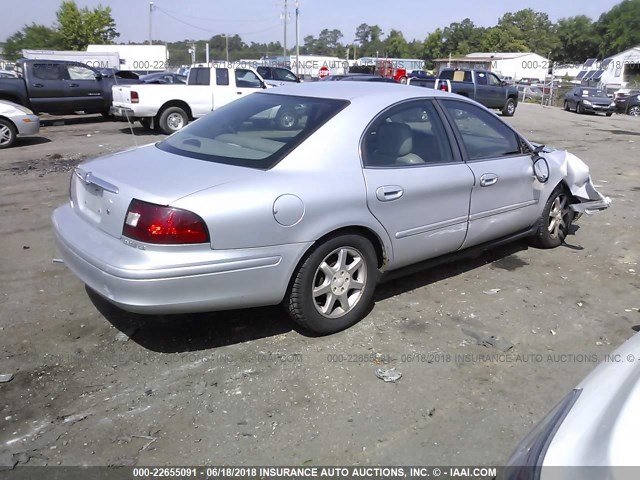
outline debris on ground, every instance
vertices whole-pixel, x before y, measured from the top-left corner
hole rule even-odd
[[[14,375],[12,374],[0,374],[0,383],[7,383],[11,381],[14,377]]]
[[[62,264],[65,262],[62,259],[58,258],[53,258],[52,261],[52,263],[58,263]]]
[[[71,415],[63,416],[62,419],[63,423],[71,424],[72,425],[81,421],[87,418],[88,415],[84,414],[75,414]]]
[[[498,288],[493,288],[495,289],[490,289],[482,292],[485,294],[488,295],[494,295],[500,292],[502,290]]]
[[[386,382],[391,382],[395,383],[402,377],[402,373],[398,372],[394,367],[390,369],[376,369],[375,372],[376,377]]]
[[[140,451],[142,451],[146,450],[149,446],[157,441],[157,438],[151,436],[143,435],[131,435],[132,438],[136,438],[145,439],[149,441],[142,447]]]
[[[509,341],[503,338],[492,335],[487,336],[471,331],[467,329],[463,328],[462,331],[465,334],[471,337],[476,339],[478,345],[495,348],[500,351],[505,352],[513,348],[513,344]]]

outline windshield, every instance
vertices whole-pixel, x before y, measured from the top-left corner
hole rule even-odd
[[[157,148],[171,153],[207,161],[260,169],[270,169],[298,145],[346,106],[350,102],[343,100],[325,99],[261,93],[254,93],[216,110],[157,144]]]
[[[598,89],[592,89],[586,88],[588,89],[582,89],[581,96],[584,97],[602,97],[607,98],[607,95],[605,91]]]

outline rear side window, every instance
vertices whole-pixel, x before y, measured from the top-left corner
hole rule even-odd
[[[450,143],[447,134],[433,105],[430,100],[418,100],[404,103],[396,106],[380,115],[367,130],[364,136],[362,152],[365,167],[392,168],[398,168],[421,165],[448,163],[454,161]]]
[[[159,149],[183,156],[211,162],[260,169],[270,169],[296,147],[341,110],[347,106],[349,102],[342,100],[300,97],[296,96],[256,93],[234,101],[216,110],[172,135],[156,145]]]
[[[33,76],[38,79],[43,80],[64,80],[64,75],[62,66],[58,64],[36,63],[32,67]]]
[[[210,85],[210,68],[192,68],[190,74],[190,85]]]
[[[498,118],[482,108],[467,102],[462,102],[445,99],[442,103],[452,119],[462,138],[469,160],[493,159],[521,154],[521,146],[515,133]]]
[[[257,70],[259,74],[264,78],[262,79],[272,79],[271,70],[269,67],[258,67]]]
[[[216,68],[216,85],[224,86],[228,86],[229,84],[229,73],[228,69],[224,68]]]

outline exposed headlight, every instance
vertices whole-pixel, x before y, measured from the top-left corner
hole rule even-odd
[[[615,102],[611,102],[610,105],[610,107],[615,107],[616,105],[616,103]]]
[[[586,105],[592,105],[590,101],[587,100],[583,100],[583,104]]]
[[[640,100],[640,95],[639,96],[638,94],[637,99]]]
[[[13,107],[17,110],[25,114],[32,115],[33,115],[33,111],[32,111],[28,108],[21,105],[17,105],[17,104]]]
[[[539,480],[543,461],[549,446],[558,429],[582,392],[582,389],[574,389],[557,404],[526,436],[515,449],[505,467],[503,480]]]

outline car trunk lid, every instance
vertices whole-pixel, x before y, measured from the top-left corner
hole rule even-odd
[[[110,235],[120,239],[129,205],[133,198],[160,205],[170,205],[180,198],[208,188],[258,175],[263,172],[248,168],[225,165],[184,157],[163,151],[152,145],[143,147],[100,158],[83,163],[75,169],[71,179],[70,192],[74,210],[84,219]]]

